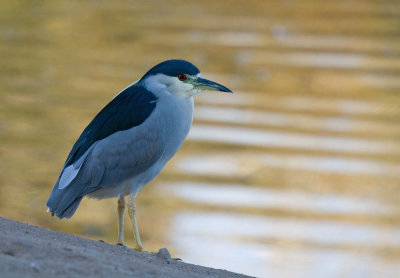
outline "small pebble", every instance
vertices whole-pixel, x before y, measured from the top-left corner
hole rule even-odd
[[[11,250],[7,250],[9,251],[5,251],[4,254],[11,256],[15,256],[15,252]]]
[[[155,255],[160,258],[167,262],[169,264],[170,264],[172,259],[171,260],[171,256],[167,248],[161,248]]]
[[[30,266],[34,272],[38,273],[40,271],[40,267],[35,263],[32,262],[30,265]]]

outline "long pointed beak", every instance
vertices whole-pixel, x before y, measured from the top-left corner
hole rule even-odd
[[[215,82],[199,77],[195,78],[197,79],[190,80],[192,81],[190,82],[195,88],[196,89],[204,90],[219,91],[231,93],[233,93],[231,90],[224,86]]]

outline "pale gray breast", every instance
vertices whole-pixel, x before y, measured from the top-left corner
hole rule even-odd
[[[157,108],[154,112],[154,117],[150,117],[149,120],[154,122],[151,126],[157,126],[161,135],[160,141],[164,148],[163,159],[167,161],[178,151],[185,139],[192,125],[194,104],[193,97],[187,98],[182,98],[176,97],[167,93],[165,94],[161,93],[159,97],[159,101],[157,104]]]

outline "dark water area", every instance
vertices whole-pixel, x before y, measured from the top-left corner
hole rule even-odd
[[[205,92],[195,98],[195,120],[187,141],[159,176],[139,193],[137,200],[139,226],[144,247],[153,251],[167,246],[173,255],[185,261],[261,277],[396,277],[400,272],[400,2],[396,1],[304,1],[47,1],[1,1],[0,7],[0,216],[111,243],[117,241],[117,202],[113,199],[100,201],[85,199],[72,219],[59,221],[47,215],[45,203],[70,149],[84,128],[99,110],[121,90],[140,77],[152,66],[166,59],[177,58],[187,59],[199,67],[203,76],[225,85],[234,91],[233,95]],[[132,232],[127,218],[126,239],[128,245],[132,243]]]

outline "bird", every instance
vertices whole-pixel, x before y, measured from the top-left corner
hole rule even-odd
[[[183,59],[173,59],[159,63],[144,74],[142,78],[131,84],[115,96],[94,118],[83,131],[73,146],[55,183],[46,205],[51,215],[60,218],[71,218],[85,196],[98,199],[117,198],[118,226],[118,244],[124,246],[124,215],[126,206],[133,226],[134,242],[134,250],[148,252],[142,245],[136,218],[136,197],[139,191],[159,174],[166,164],[179,150],[188,134],[193,122],[194,96],[206,90],[233,93],[230,89],[220,84],[200,77],[200,70],[193,64]],[[127,205],[125,199],[128,195],[129,199]]]

